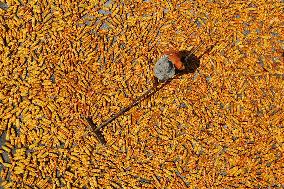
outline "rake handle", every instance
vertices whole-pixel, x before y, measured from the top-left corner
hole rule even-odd
[[[153,87],[149,89],[142,95],[134,100],[131,104],[126,107],[122,108],[118,113],[114,115],[110,118],[104,122],[99,126],[95,129],[95,132],[99,131],[99,130],[107,125],[120,116],[129,110],[133,107],[137,105],[140,101],[141,100],[152,92],[152,90],[156,88],[156,86],[153,86]]]

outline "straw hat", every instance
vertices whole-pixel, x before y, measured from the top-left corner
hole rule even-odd
[[[160,81],[164,81],[169,79],[170,78],[174,77],[175,73],[175,69],[174,64],[170,61],[168,56],[167,55],[163,55],[156,63],[154,69],[154,74]]]

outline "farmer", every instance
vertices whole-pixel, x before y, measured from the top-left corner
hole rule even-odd
[[[180,52],[175,50],[167,50],[169,51],[165,51],[163,56],[158,60],[154,68],[154,74],[157,79],[161,81],[164,81],[174,77],[176,68],[178,70],[184,70],[185,68],[184,64],[182,63],[181,58],[182,56]]]

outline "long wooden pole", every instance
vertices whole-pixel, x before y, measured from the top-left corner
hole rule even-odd
[[[94,122],[93,124],[92,118],[89,117],[87,118],[86,119],[89,124],[94,132],[97,138],[102,144],[106,144],[106,141],[103,136],[100,130],[106,126],[117,118],[122,115],[126,112],[130,110],[132,107],[136,106],[139,102],[145,98],[157,89],[158,85],[154,85],[153,87],[149,89],[139,97],[137,98],[130,104],[126,107],[122,108],[118,113],[114,115],[110,118],[102,123],[101,125],[97,127],[97,126]],[[166,81],[162,83],[163,85]]]
[[[142,99],[150,94],[156,87],[157,86],[153,86],[153,87],[149,89],[142,95],[136,99],[130,104],[126,107],[122,108],[118,113],[114,115],[109,119],[104,122],[94,130],[97,131],[104,127],[120,116],[131,109],[133,107],[137,105]]]

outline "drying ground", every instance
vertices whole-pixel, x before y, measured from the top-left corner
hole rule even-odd
[[[283,24],[284,6],[282,1],[261,0],[235,1],[226,0],[166,1],[87,1],[53,0],[47,1],[7,0],[0,3],[0,100],[1,166],[0,170],[1,184],[3,188],[182,188],[283,188],[284,182],[283,153],[284,149],[283,100],[284,73],[283,60]],[[194,72],[177,77],[149,98],[120,117],[102,130],[107,143],[104,147],[97,140],[84,117],[91,116],[98,125],[125,106],[153,85],[153,69],[156,61],[162,56],[164,51],[172,48],[189,51],[203,42],[195,55],[200,58],[200,67]]]

